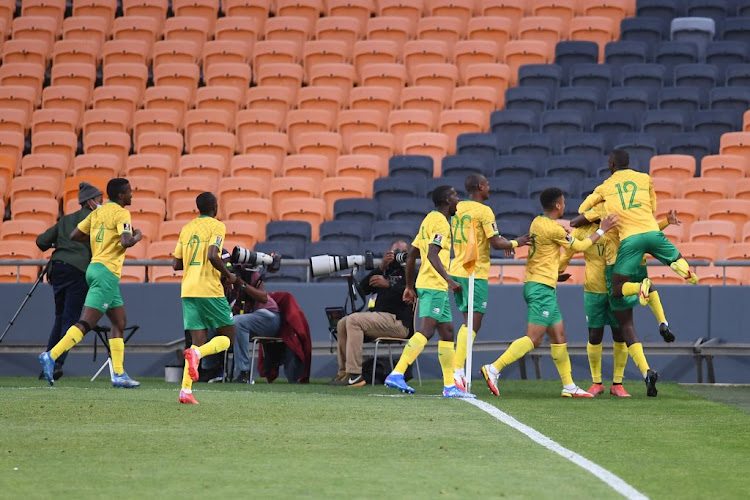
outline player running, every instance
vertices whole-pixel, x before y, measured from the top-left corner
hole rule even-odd
[[[616,217],[608,217],[601,221],[601,228],[583,240],[578,240],[567,233],[565,229],[556,222],[565,213],[565,198],[560,188],[548,188],[541,193],[540,200],[544,214],[535,218],[531,224],[530,233],[534,240],[528,255],[524,288],[524,298],[527,304],[527,335],[514,341],[509,347],[494,363],[482,366],[481,371],[492,393],[499,397],[498,378],[501,370],[522,357],[540,345],[545,334],[549,335],[552,358],[557,368],[563,384],[562,397],[594,397],[574,383],[571,374],[571,365],[567,349],[564,325],[557,302],[556,289],[560,256],[560,248],[571,248],[574,252],[585,251],[598,241],[603,235],[617,224]]]
[[[228,269],[221,256],[226,230],[224,223],[215,219],[218,209],[217,198],[211,192],[204,192],[196,197],[196,203],[200,216],[187,223],[182,229],[174,252],[173,269],[183,271],[181,290],[184,328],[192,340],[192,345],[184,351],[185,366],[179,398],[179,402],[185,404],[198,404],[192,393],[192,382],[199,380],[198,365],[203,356],[215,354],[227,350],[233,341],[235,333],[231,310],[224,293],[222,279],[233,285],[237,278]],[[215,328],[218,334],[206,343],[208,328]]]
[[[433,192],[432,197],[435,209],[426,216],[421,224],[419,232],[412,243],[406,266],[406,280],[403,298],[405,302],[413,302],[418,294],[418,313],[420,320],[419,330],[410,338],[404,349],[397,365],[385,380],[385,385],[405,393],[415,393],[414,389],[407,384],[404,378],[405,371],[414,361],[437,329],[439,334],[438,355],[443,374],[444,387],[442,396],[454,398],[474,398],[475,396],[456,387],[453,377],[454,357],[454,334],[448,289],[450,288],[454,293],[461,292],[461,285],[452,279],[447,273],[451,244],[451,230],[448,219],[455,214],[459,200],[454,188],[450,186],[439,186]],[[421,256],[421,264],[416,283],[417,293],[414,289],[414,273],[416,259]]]
[[[71,233],[71,239],[82,242],[89,242],[92,254],[91,260],[86,272],[86,280],[89,288],[80,320],[69,328],[64,336],[50,351],[41,353],[39,359],[45,378],[50,385],[54,385],[53,374],[55,360],[78,344],[86,333],[97,325],[100,318],[106,314],[111,323],[111,337],[109,341],[113,374],[111,380],[113,386],[129,388],[139,387],[140,383],[130,378],[124,370],[124,348],[123,331],[126,325],[126,315],[119,287],[122,268],[126,250],[142,240],[141,230],[131,228],[131,213],[123,207],[130,206],[132,199],[132,191],[129,182],[123,178],[114,178],[109,181],[106,188],[109,202],[90,213]]]
[[[609,325],[613,336],[613,351],[614,365],[613,382],[609,394],[620,397],[630,397],[622,384],[625,369],[628,357],[628,347],[613,313],[609,298],[605,268],[614,264],[619,244],[617,230],[611,230],[595,244],[583,253],[585,261],[584,296],[584,304],[589,336],[587,351],[593,385],[586,391],[595,396],[604,392],[601,373],[602,353],[602,343],[605,326]],[[599,229],[599,223],[604,214],[599,210],[593,209],[576,217],[571,221],[572,235],[578,239],[584,238]],[[665,341],[671,342],[675,339],[670,329],[657,291],[651,288],[649,306],[659,322],[659,331]],[[680,224],[675,211],[670,211],[667,217],[658,223],[661,231],[671,224]],[[567,248],[561,259],[559,271],[563,273],[574,253]],[[645,263],[642,269],[645,275]]]
[[[469,272],[464,268],[463,264],[470,243],[476,243],[477,255],[475,271],[473,321],[473,339],[480,330],[487,305],[490,262],[490,248],[509,251],[519,246],[529,245],[532,239],[528,234],[510,241],[500,236],[493,210],[483,203],[489,199],[489,181],[481,174],[469,174],[464,181],[470,199],[458,203],[456,214],[451,218],[454,258],[451,262],[449,274],[452,279],[461,285],[462,290],[453,294],[456,304],[463,315],[464,320],[458,332],[454,360],[454,384],[461,389],[466,390],[464,365],[467,357],[467,337]],[[470,233],[473,229],[475,239],[470,242]]]

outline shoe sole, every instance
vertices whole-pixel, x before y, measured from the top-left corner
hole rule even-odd
[[[658,379],[658,373],[651,370],[652,375],[650,378],[647,374],[646,382],[647,390],[647,397],[657,397],[658,391],[656,387],[656,383]]]
[[[345,386],[350,387],[362,387],[366,385],[366,381],[363,380],[354,384],[348,384]]]
[[[480,370],[486,382],[488,387],[492,394],[499,397],[499,390],[496,385],[493,389],[493,386],[490,380],[489,375],[486,370],[484,366],[482,366]]]
[[[613,396],[623,398],[631,397],[631,395],[627,393],[621,394],[620,394],[613,392],[610,391],[610,395]]]

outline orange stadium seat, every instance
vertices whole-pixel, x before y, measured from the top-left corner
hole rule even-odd
[[[499,279],[499,283],[506,284],[523,284],[525,281],[525,266],[497,266],[501,267],[500,272]]]
[[[65,19],[62,25],[63,39],[69,41],[77,41],[84,45],[88,45],[94,48],[95,52],[99,54],[110,31],[110,27],[107,20],[100,17],[92,16],[73,16]]]
[[[728,180],[734,182],[744,177],[750,170],[750,162],[744,157],[736,155],[708,155],[703,157],[701,161],[701,177],[714,177],[723,178]]]
[[[7,189],[11,182],[18,168],[17,169],[18,162],[16,156],[10,155],[0,152],[0,183]],[[4,201],[4,195],[0,201]]]
[[[187,89],[189,95],[188,102],[189,106],[194,100],[196,91],[200,77],[200,70],[197,64],[173,63],[166,63],[153,68],[153,75],[154,85],[159,86],[170,86],[181,87]]]
[[[746,132],[732,132],[728,133],[722,134],[720,141],[720,150],[721,154],[738,155],[743,157],[750,162],[750,133]]]
[[[706,177],[708,178],[698,177],[680,182],[681,186],[682,197],[686,199],[695,199],[703,203],[707,203],[714,200],[727,198],[731,196],[732,192],[730,181],[725,179]]]
[[[204,70],[204,78],[207,85],[232,87],[237,89],[240,93],[240,99],[244,101],[247,90],[250,85],[251,75],[251,71],[249,65],[242,63],[216,63]]]
[[[395,42],[401,47],[410,39],[414,37],[416,24],[407,18],[399,16],[392,16],[382,15],[371,19],[367,22],[366,31],[366,37],[370,40],[387,40]]]
[[[357,80],[357,75],[354,66],[347,64],[340,64],[333,63],[329,64],[320,64],[310,69],[310,73],[309,84],[313,86],[333,87],[337,87],[341,93],[344,100],[348,99],[349,93],[354,84]]]
[[[7,240],[28,242],[35,243],[37,236],[44,232],[49,228],[42,221],[34,220],[7,220],[0,225],[0,240]]]
[[[48,227],[55,223],[58,217],[60,208],[59,203],[56,199],[43,198],[25,198],[11,203],[11,214],[13,220],[39,220],[45,223]]]
[[[294,220],[308,222],[311,226],[311,241],[316,242],[319,237],[319,227],[321,223],[325,221],[325,217],[326,205],[324,200],[313,198],[288,198],[279,202],[278,211],[279,220]]]
[[[286,118],[286,130],[293,148],[297,147],[300,134],[306,133],[325,132],[329,132],[335,128],[335,124],[333,116],[328,111],[312,109],[300,109],[288,111]]]
[[[406,43],[403,48],[403,61],[410,79],[414,78],[414,71],[417,66],[423,64],[440,63],[444,63],[448,62],[452,49],[444,40],[424,39],[422,40],[413,40]]]
[[[511,70],[509,66],[505,64],[475,64],[467,67],[464,76],[464,83],[469,86],[479,86],[490,87],[496,89],[497,95],[497,108],[501,110],[504,105],[505,92],[510,85],[511,79]]]
[[[204,71],[213,64],[230,63],[241,63],[246,64],[250,61],[251,51],[249,45],[240,41],[232,40],[213,40],[205,43],[202,54],[203,67]]]
[[[186,149],[190,150],[192,136],[197,133],[222,132],[227,132],[233,129],[234,125],[232,117],[226,111],[209,109],[205,110],[195,109],[187,112],[184,122],[185,136],[185,143]]]
[[[335,16],[355,18],[360,22],[361,27],[365,27],[367,22],[372,15],[373,2],[366,0],[327,0],[327,16]]]
[[[92,153],[79,155],[75,157],[73,171],[73,176],[99,176],[109,178],[117,178],[121,170],[120,158],[112,154]]]
[[[189,176],[185,177],[175,177],[168,179],[166,184],[167,206],[167,217],[171,220],[175,220],[176,203],[179,201],[186,201],[195,206],[195,199],[201,192],[206,191],[216,192],[217,183],[213,182],[211,178],[207,177],[202,178],[200,182],[196,182],[195,177]],[[178,207],[183,211],[186,207]]]
[[[362,69],[371,64],[394,64],[400,59],[401,53],[401,47],[395,42],[387,40],[362,40],[356,42],[353,47],[352,61],[358,74],[361,74]]]
[[[432,157],[433,161],[434,177],[439,177],[441,173],[442,158],[450,151],[449,138],[446,134],[440,133],[413,133],[405,136],[404,143],[403,154],[412,155],[423,155]]]
[[[378,156],[366,154],[352,154],[339,156],[336,163],[335,174],[338,177],[356,177],[364,179],[370,185],[378,178],[382,175],[382,171],[381,160]]]
[[[219,0],[172,0],[172,10],[176,17],[191,17],[203,19],[208,23],[208,35],[213,34],[215,24],[219,9]]]
[[[213,154],[221,156],[224,161],[224,171],[227,171],[232,157],[234,155],[237,143],[235,135],[230,132],[202,132],[193,134],[189,151],[193,154]]]
[[[119,109],[125,111],[129,116],[128,123],[129,123],[140,100],[136,89],[131,87],[119,86],[101,86],[94,89],[92,101],[94,109]],[[61,92],[63,99],[64,100],[65,94]],[[51,88],[47,88],[45,92]]]
[[[248,49],[252,52],[255,42],[263,32],[263,25],[266,17],[258,18],[239,16],[231,16],[217,19],[215,30],[215,40],[234,40],[239,41],[248,45]],[[250,0],[239,0],[239,2],[247,3],[250,7],[262,5],[261,3]],[[228,0],[223,3],[224,5],[228,1],[236,4],[238,0]]]
[[[163,154],[135,154],[128,157],[125,172],[126,177],[135,176],[147,176],[155,178],[160,185],[165,186],[167,180],[176,170],[176,164],[169,155]]]
[[[193,177],[196,184],[218,185],[226,170],[225,163],[225,159],[221,156],[214,154],[187,154],[180,157],[179,162],[179,176],[183,178]]]
[[[342,152],[343,145],[341,137],[337,132],[306,132],[300,134],[297,139],[296,150],[298,154],[319,154],[327,157],[330,165],[334,165],[338,157]]]
[[[147,55],[147,47],[144,42],[136,40],[110,40],[105,42],[101,53],[101,57],[103,65],[118,64],[124,63],[129,64],[145,64],[148,62]],[[65,42],[68,43],[76,43],[81,44],[75,41]],[[56,47],[62,42],[57,42]]]
[[[86,89],[88,97],[92,95],[94,86],[96,79],[96,66],[91,64],[67,63],[61,64],[54,64],[51,71],[51,84],[63,86],[78,86]]]
[[[37,64],[29,63],[11,63],[0,66],[0,84],[3,86],[18,86],[27,87],[34,90],[34,102],[38,102],[42,92],[42,84],[44,80],[44,67]]]
[[[649,266],[648,271],[649,277],[653,283],[659,285],[664,284],[668,284],[672,285],[677,284],[681,285],[685,283],[685,281],[667,266]],[[702,279],[703,275],[700,271],[707,269],[703,266],[699,271],[699,275]]]
[[[0,22],[7,28],[9,27],[12,21],[17,7],[16,2],[5,2],[0,5]],[[4,36],[8,33],[3,32]]]
[[[422,16],[424,11],[424,0],[380,0],[377,4],[377,17],[385,17],[402,18],[408,20],[412,27],[416,27],[417,23]]]
[[[78,146],[78,142],[76,134],[72,132],[40,132],[32,136],[32,153],[46,153],[57,154],[63,156],[67,159],[69,168],[71,167]]]
[[[149,260],[172,260],[174,251],[176,246],[176,241],[162,241],[158,242],[153,242],[148,245],[146,255]],[[150,266],[148,270],[150,281],[155,282],[175,282],[181,280],[181,272],[176,272],[169,266]]]
[[[731,244],[726,247],[724,254],[724,259],[729,260],[750,260],[750,244],[746,243],[737,243],[735,244]]]
[[[239,111],[236,116],[235,124],[236,136],[241,137],[248,133],[255,132],[280,132],[284,123],[282,115],[276,110],[254,109],[245,109]]]
[[[72,11],[73,16],[82,16],[99,17],[106,21],[108,29],[110,28],[113,23],[117,9],[117,0],[73,0]]]
[[[121,272],[120,283],[144,283],[146,280],[146,267],[142,266],[124,265]],[[140,244],[130,248],[140,247]],[[128,257],[126,252],[126,254],[126,260]]]
[[[750,216],[750,200],[716,200],[708,203],[707,214],[708,220],[726,220],[734,223],[738,233]]]
[[[283,177],[305,177],[310,178],[319,183],[328,176],[333,173],[333,169],[329,161],[328,157],[316,154],[297,154],[287,156],[284,160],[282,168],[282,173]]]
[[[0,155],[5,155],[13,159],[13,163],[16,165],[20,164],[24,148],[24,134],[17,132],[0,132]]]
[[[179,238],[181,231],[185,224],[181,221],[162,221],[159,226],[158,237],[153,240],[158,241],[171,241],[176,242]]]
[[[68,163],[66,157],[58,154],[38,153],[31,153],[23,157],[21,170],[23,175],[40,175],[58,180],[58,190],[61,186],[63,180],[69,169]],[[3,165],[0,161],[0,173]],[[9,185],[9,181],[4,185]]]
[[[197,89],[195,104],[197,109],[209,109],[220,110],[226,112],[228,116],[234,118],[241,102],[240,93],[237,89],[230,87],[225,87],[205,86]]]
[[[32,116],[32,114],[36,100],[35,90],[27,87],[19,86],[0,86],[0,106],[4,109],[16,109],[22,111],[27,118]],[[47,87],[45,91],[51,88]]]
[[[512,40],[507,43],[504,48],[504,61],[510,70],[510,84],[515,85],[518,80],[518,70],[522,65],[537,64],[546,64],[550,59],[549,55],[550,53],[547,43],[537,40]]]
[[[361,87],[357,87],[351,90],[349,98],[349,105],[350,109],[372,109],[380,112],[382,116],[387,116],[398,101],[398,93],[389,87],[377,86],[365,86]]]
[[[59,185],[56,179],[51,178],[44,176],[20,176],[13,179],[10,185],[9,196],[12,202],[24,199],[36,199],[42,197],[53,199],[57,198],[59,189]]]
[[[0,259],[36,259],[42,257],[41,253],[33,242],[17,241],[0,241]],[[2,266],[0,269],[0,282],[11,283],[15,282],[30,283],[35,281],[38,275],[39,270],[38,266],[26,266],[16,267]]]
[[[591,16],[585,16],[583,17],[577,17],[571,20],[570,24],[569,39],[574,40],[593,41],[599,45],[599,60],[603,63],[604,57],[604,51],[606,44],[616,39],[617,24],[607,17]]]
[[[452,17],[460,20],[463,26],[467,25],[468,20],[472,17],[474,9],[474,0],[428,0],[426,12],[431,16]]]
[[[454,110],[446,110],[441,113],[439,120],[439,131],[448,137],[448,154],[455,154],[456,148],[456,140],[459,135],[466,133],[476,133],[486,131],[486,125],[487,123],[485,114],[477,110],[466,110],[456,109]]]
[[[66,178],[63,182],[62,189],[61,188],[62,196],[63,208],[66,208],[65,214],[73,212],[67,210],[67,206],[70,205],[75,209],[73,211],[78,210],[80,207],[77,200],[80,182],[87,182],[98,188],[102,192],[106,200],[106,188],[109,178],[92,175],[87,175],[83,176],[74,176]]]
[[[53,47],[52,56],[53,65],[59,64],[72,63],[96,65],[100,56],[96,45],[92,45],[82,44],[80,40],[58,40]],[[110,50],[114,50],[115,47],[110,47]],[[28,42],[32,42],[30,39]]]
[[[710,266],[708,267],[702,267],[697,270],[699,274],[701,285],[718,286],[737,286],[748,284],[747,273],[747,268],[741,267],[730,267]]]
[[[437,40],[445,42],[449,47],[453,47],[459,40],[464,35],[466,24],[460,19],[452,17],[438,16],[422,17],[417,23],[417,38],[428,40]]]
[[[716,243],[694,242],[689,242],[680,244],[680,253],[688,260],[708,260],[712,262],[723,257],[722,256],[724,246],[719,247]]]
[[[142,259],[146,259],[147,247],[150,241],[143,242],[142,242],[126,249],[125,258],[127,260]],[[126,268],[130,268],[133,266],[123,266],[123,272]],[[142,232],[143,235],[143,228],[140,228]],[[144,239],[146,239],[145,234]]]
[[[489,41],[495,44],[496,51],[494,55],[498,60],[503,57],[505,44],[511,39],[516,30],[515,26],[510,19],[502,17],[474,17],[468,22],[467,31],[467,39],[475,41]]]
[[[197,208],[195,198],[203,190],[196,190],[192,198],[186,198],[174,200],[172,207],[171,220],[178,220],[189,221],[199,216],[200,214]]]
[[[274,213],[279,215],[278,211],[281,201],[292,198],[317,198],[321,187],[313,179],[305,177],[299,177],[279,178],[281,177],[272,179],[269,185],[269,194],[273,205]]]
[[[100,153],[111,154],[117,157],[118,161],[117,170],[119,171],[124,167],[131,148],[131,142],[129,134],[122,132],[92,132],[83,138],[84,150],[87,153]]]
[[[19,63],[28,63],[46,66],[47,59],[49,54],[49,48],[45,42],[41,40],[9,40],[2,44],[2,64]],[[60,43],[65,43],[64,41],[60,41],[55,44],[56,49]]]
[[[25,134],[28,124],[28,118],[24,111],[17,109],[3,110],[3,114],[0,118],[0,131],[7,132],[12,132]],[[50,111],[53,113],[58,110],[48,110],[43,114],[37,114],[41,110],[37,110],[32,117],[32,134],[34,129],[33,125],[36,123],[34,119],[46,121],[46,117],[49,116]],[[75,130],[75,126],[70,123],[58,123],[57,128],[62,131],[71,131]],[[75,117],[73,112],[73,119]]]
[[[310,24],[314,24],[324,10],[324,2],[321,0],[275,0],[275,14],[278,16],[292,16],[304,18],[308,20]]]
[[[558,19],[563,22],[563,27],[567,28],[570,21],[576,14],[577,0],[532,0],[530,8],[530,13],[534,16],[540,16],[553,17]]]
[[[187,88],[168,85],[156,86],[147,88],[144,95],[143,100],[144,108],[148,109],[157,110],[165,109],[176,112],[178,116],[178,123],[182,123],[185,113],[189,106],[189,102],[191,97],[191,91]]]
[[[24,40],[31,39],[44,41],[47,47],[51,48],[56,38],[58,30],[58,24],[55,18],[35,16],[19,16],[14,19],[12,23],[12,39],[17,40]]]
[[[177,111],[169,109],[143,109],[136,111],[133,120],[133,143],[136,150],[139,144],[139,138],[144,134],[155,132],[178,132],[180,125],[180,117]],[[110,112],[115,110],[101,110]]]
[[[395,138],[392,133],[382,132],[377,133],[356,133],[351,135],[351,146],[350,153],[359,155],[362,154],[377,156],[380,160],[380,168],[381,176],[388,176],[388,164],[389,158],[395,154]]]
[[[613,34],[613,39],[617,40],[620,36],[620,24],[623,18],[628,17],[628,6],[629,0],[581,0],[580,11],[584,16],[608,17],[612,22]]]
[[[232,249],[236,246],[242,246],[246,248],[253,248],[255,244],[258,240],[256,235],[258,234],[258,224],[253,221],[244,221],[237,220],[233,221],[225,221],[226,231],[226,242],[224,247],[228,249]]]
[[[139,40],[145,43],[147,47],[148,60],[150,60],[150,56],[152,52],[153,45],[162,29],[158,21],[151,17],[139,16],[123,16],[115,18],[111,32],[114,40]]]
[[[490,87],[474,86],[462,86],[454,88],[451,100],[451,107],[455,110],[475,110],[481,112],[483,116],[483,128],[489,121],[490,115],[497,107],[496,98],[497,100],[497,93],[495,89]]]
[[[140,64],[133,64],[119,63],[108,65],[103,67],[103,76],[102,81],[104,86],[122,86],[129,87],[135,90],[138,101],[143,97],[148,79],[148,69],[146,65]],[[161,66],[156,69],[163,67]]]
[[[269,192],[270,180],[254,177],[239,177],[237,178],[224,178],[219,181],[218,186],[218,195],[222,202],[226,203],[233,200],[239,200],[249,198],[268,198]]]
[[[515,26],[517,26],[520,19],[524,17],[528,4],[528,0],[479,0],[481,14],[484,16],[493,16],[510,18]]]
[[[284,157],[288,154],[292,152],[288,136],[284,133],[252,132],[246,134],[240,138],[243,154],[266,154],[274,156],[279,167],[279,170]]]
[[[90,133],[97,132],[128,132],[129,117],[125,111],[117,109],[90,109],[85,112],[82,121],[82,128],[84,137]],[[58,110],[71,113],[69,110]]]
[[[342,93],[339,87],[329,86],[310,86],[299,89],[297,97],[297,108],[308,110],[306,109],[324,110],[328,112],[335,121],[338,114],[339,110],[346,101],[345,97]]]
[[[293,16],[271,17],[265,21],[264,32],[265,40],[289,40],[294,42],[301,48],[306,40],[311,38],[314,31],[314,24],[305,18]]]
[[[371,198],[373,186],[366,179],[359,177],[330,177],[323,180],[320,184],[320,191],[326,205],[326,219],[329,220],[333,219],[334,209],[334,205],[337,200],[351,198]]]
[[[743,178],[732,182],[731,187],[734,193],[734,198],[739,199],[746,200],[750,199],[750,178]]]
[[[657,177],[652,179],[654,190],[659,199],[668,198],[680,198],[680,191],[679,189],[680,183],[673,179],[665,177]]]
[[[166,196],[165,187],[166,189],[165,183],[160,182],[159,178],[151,176],[143,176],[137,175],[127,177],[132,189],[134,197],[161,198],[165,198]],[[153,232],[149,235],[152,241],[158,239],[155,232]]]
[[[733,222],[716,220],[717,221],[697,221],[690,225],[690,242],[708,243],[720,246],[725,246],[734,242],[738,235],[736,226]]]
[[[285,87],[290,98],[290,102],[294,102],[298,89],[301,87],[304,75],[304,71],[301,65],[297,64],[289,64],[276,63],[272,64],[266,64],[256,69],[257,81],[258,85],[263,86],[276,86]]]
[[[169,4],[168,0],[122,0],[122,9],[124,16],[138,16],[151,18],[157,26],[160,32],[163,27],[165,19],[166,20]]]
[[[455,65],[447,63],[434,63],[430,64],[423,64],[415,67],[412,82],[413,86],[428,86],[439,87],[443,89],[445,102],[449,99],[458,81],[458,70]]]
[[[234,178],[239,177],[247,177],[262,180],[268,182],[278,174],[281,170],[281,163],[274,155],[256,154],[242,154],[233,156],[230,165],[231,173],[230,177]]]
[[[553,61],[556,43],[564,36],[566,24],[563,18],[556,17],[541,16],[537,17],[526,17],[520,20],[518,27],[519,40],[535,40],[544,42],[547,46],[546,57],[547,61]]]
[[[677,246],[685,238],[683,237],[685,233],[683,225],[668,225],[663,231],[668,240]]]
[[[403,110],[394,110],[389,113],[387,129],[394,136],[395,142],[395,151],[399,155],[403,147],[403,138],[407,133],[424,132],[429,132],[434,130],[434,120],[433,115],[429,110],[407,109]]]
[[[183,139],[182,135],[176,132],[156,132],[144,136],[139,139],[139,144],[137,149],[137,153],[142,154],[161,154],[169,157],[172,165],[176,167],[177,161],[183,150]]]
[[[32,16],[49,17],[55,20],[59,26],[65,14],[66,4],[65,0],[23,0],[21,3],[21,16]]]
[[[344,64],[348,62],[352,48],[342,41],[338,40],[312,40],[305,43],[302,53],[302,59],[308,79],[312,70],[315,66],[330,64]]]
[[[241,200],[236,200],[226,203],[220,197],[219,201],[221,217],[228,221],[243,220],[254,221],[257,225],[257,231],[256,235],[257,241],[261,241],[265,240],[266,234],[266,225],[271,219],[273,215],[272,204],[269,199],[261,198],[244,198]]]
[[[665,217],[669,211],[674,210],[677,212],[679,218],[687,230],[692,223],[702,217],[701,203],[696,200],[674,199],[668,199],[664,200],[659,200],[655,214],[656,219],[659,220]]]
[[[455,45],[453,53],[455,63],[459,71],[459,81],[465,82],[466,69],[471,65],[476,64],[492,64],[497,63],[499,50],[495,42],[486,40],[465,40],[459,42]]]
[[[382,131],[384,123],[383,117],[378,111],[365,109],[355,110],[356,109],[342,110],[338,115],[337,128],[342,137],[343,151],[350,151],[351,145],[351,136],[356,133],[378,132]]]
[[[695,176],[696,168],[696,162],[694,157],[689,155],[660,155],[651,157],[650,164],[650,175],[653,177],[666,176],[678,180],[685,180]]]
[[[334,16],[332,17],[324,17],[316,20],[314,24],[315,28],[315,38],[319,40],[340,41],[345,43],[347,48],[347,58],[351,57],[354,44],[362,38],[365,26],[360,24],[359,20],[355,18]]]
[[[174,39],[157,41],[154,45],[152,58],[154,67],[169,63],[180,64],[196,64],[201,54],[201,49],[199,45],[186,40]]]
[[[245,104],[248,109],[261,109],[276,110],[284,117],[295,101],[296,103],[296,94],[289,92],[288,88],[283,86],[277,86],[265,85],[260,87],[253,87],[248,90]]]

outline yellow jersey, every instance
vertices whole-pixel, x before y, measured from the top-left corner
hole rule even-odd
[[[132,234],[131,219],[130,212],[114,202],[110,201],[92,212],[82,221],[77,226],[80,231],[89,235],[92,256],[91,263],[99,263],[103,265],[119,278],[121,273],[126,250],[121,244],[120,235],[124,233]]]
[[[564,228],[547,216],[542,215],[535,218],[532,222],[529,233],[534,237],[534,242],[528,253],[525,277],[525,282],[536,282],[555,288],[557,283],[560,258],[560,248],[571,249],[574,253],[587,250],[591,245],[591,239],[578,240],[566,232]]]
[[[629,169],[622,169],[615,172],[589,195],[579,207],[579,213],[583,213],[603,201],[605,205],[604,209],[607,214],[617,214],[619,221],[618,229],[620,239],[623,240],[630,236],[660,230],[653,214],[656,210],[656,196],[650,175]]]
[[[439,258],[445,269],[449,269],[451,238],[451,229],[447,219],[442,213],[433,210],[422,221],[419,232],[411,244],[420,250],[421,264],[416,283],[416,288],[448,291],[448,286],[446,281],[431,264],[428,258],[429,245],[436,245],[440,248],[439,253]]]
[[[458,204],[456,214],[451,218],[452,234],[454,253],[454,259],[451,261],[449,275],[468,278],[470,274],[464,269],[463,264],[469,240],[469,233],[473,220],[475,225],[475,239],[477,246],[477,256],[475,274],[476,279],[488,279],[490,266],[490,248],[489,239],[499,235],[494,213],[490,207],[475,201],[462,201]]]
[[[183,274],[181,290],[181,297],[198,297],[211,298],[224,297],[224,292],[221,282],[221,273],[213,267],[208,258],[208,250],[210,246],[216,246],[220,254],[224,242],[226,229],[223,223],[211,217],[205,216],[199,216],[185,225],[181,231],[177,245],[173,254],[175,258],[183,260]]]
[[[605,253],[606,249],[605,240],[608,234],[617,231],[611,230],[597,241],[597,242],[591,245],[583,254],[585,261],[584,291],[594,293],[607,293],[605,278],[605,272],[606,260]],[[592,223],[574,229],[571,233],[572,237],[578,240],[582,240],[588,237],[599,229],[599,223]],[[564,271],[575,252],[569,247],[565,249],[561,258],[559,266],[559,271]]]

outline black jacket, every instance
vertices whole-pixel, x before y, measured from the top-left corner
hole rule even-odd
[[[377,268],[371,272],[360,281],[359,285],[363,294],[368,295],[373,293],[377,293],[377,297],[372,311],[379,312],[385,312],[393,314],[397,317],[412,334],[413,332],[413,305],[404,302],[402,298],[405,287],[405,269],[401,266],[397,264],[393,264],[384,271]],[[390,283],[390,288],[376,288],[369,285],[370,278],[376,275],[383,275]]]

